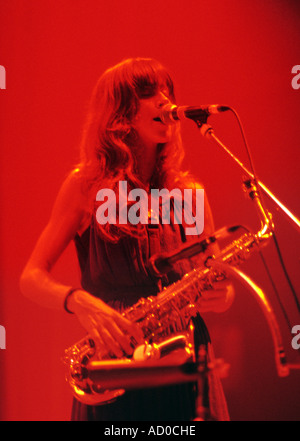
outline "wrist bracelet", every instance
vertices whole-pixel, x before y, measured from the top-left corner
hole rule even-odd
[[[64,306],[65,311],[69,313],[70,314],[74,314],[74,312],[72,312],[72,311],[68,309],[67,303],[70,296],[76,291],[82,289],[80,288],[71,288],[67,293],[65,297],[63,306]]]

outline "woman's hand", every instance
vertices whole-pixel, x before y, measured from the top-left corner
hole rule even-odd
[[[114,309],[110,307],[100,299],[95,297],[83,290],[76,290],[68,300],[68,309],[75,313],[78,319],[82,325],[92,337],[95,341],[97,349],[102,355],[106,353],[119,358],[125,355],[132,355],[134,347],[138,343],[143,343],[143,332],[133,323],[128,320]]]
[[[200,312],[214,312],[219,313],[224,312],[229,309],[234,299],[234,288],[230,281],[226,280],[222,281],[214,282],[213,289],[209,290],[205,290],[201,292],[201,299],[199,308]]]

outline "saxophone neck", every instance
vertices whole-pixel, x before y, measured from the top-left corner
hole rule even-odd
[[[274,230],[274,224],[272,219],[272,215],[263,205],[260,193],[258,189],[258,185],[256,183],[253,179],[245,179],[244,182],[244,189],[255,204],[259,217],[261,221],[261,228],[256,235],[256,239],[258,243],[266,242],[272,237]]]
[[[262,223],[262,227],[259,231],[256,236],[259,243],[263,242],[267,242],[272,237],[274,230],[274,225],[272,219],[271,213],[269,213],[269,217],[267,218],[266,219],[264,223]]]

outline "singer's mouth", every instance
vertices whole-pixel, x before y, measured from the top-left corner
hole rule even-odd
[[[153,120],[161,123],[164,124],[162,120],[160,119],[162,118],[156,117],[154,118],[153,119]]]

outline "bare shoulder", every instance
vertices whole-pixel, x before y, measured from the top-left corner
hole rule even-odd
[[[87,199],[86,195],[84,191],[84,180],[82,175],[79,169],[74,169],[67,175],[62,184],[57,197],[57,202],[62,201],[68,201],[68,205],[70,206],[75,205],[73,206],[79,209],[83,204],[84,206]]]
[[[193,183],[195,189],[204,189],[204,185],[201,183],[197,181]]]
[[[67,218],[65,217],[76,219],[77,228],[79,233],[86,225],[88,216],[90,212],[89,201],[85,183],[86,183],[85,179],[80,169],[76,168],[69,173],[63,182],[60,189],[55,202],[52,213],[52,218],[62,217]]]
[[[185,184],[186,188],[191,189],[204,189],[204,185],[199,181],[198,182],[195,178],[194,180],[193,177],[189,176]]]

